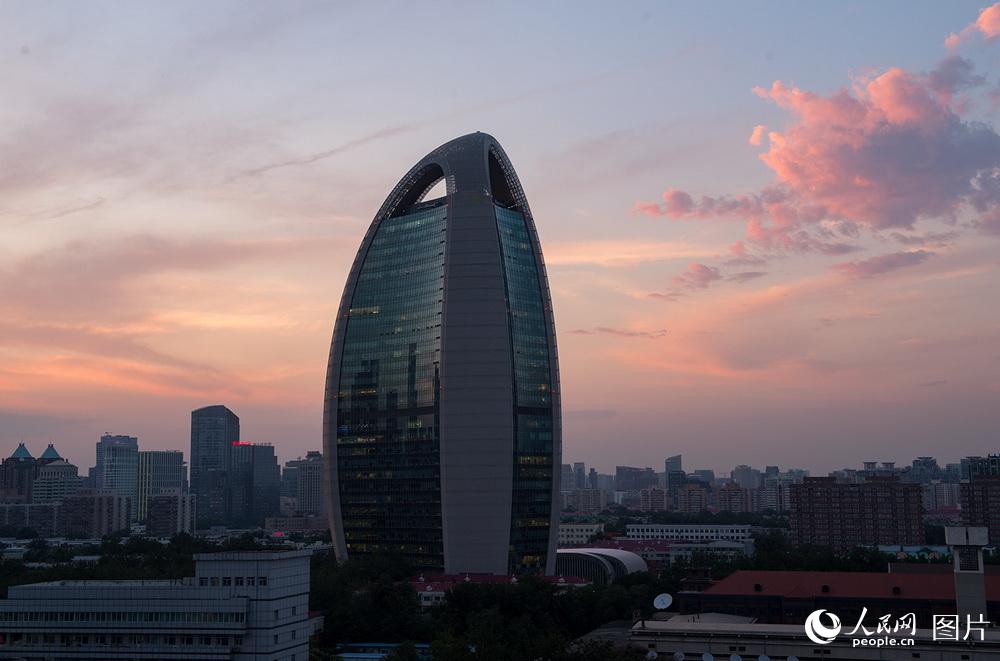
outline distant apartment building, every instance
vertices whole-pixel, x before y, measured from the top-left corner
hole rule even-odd
[[[936,510],[949,510],[958,509],[961,503],[960,484],[956,482],[944,482],[936,479],[922,485],[923,497],[923,502],[925,511]]]
[[[639,507],[640,511],[649,512],[665,511],[669,509],[670,502],[666,490],[658,487],[648,487],[640,491],[639,498],[640,503]]]
[[[798,544],[821,545],[843,550],[862,545],[896,544],[911,545],[924,543],[922,491],[920,485],[900,482],[898,478],[874,476],[858,483],[843,483],[832,477],[806,478],[802,484],[791,486],[791,538]]]
[[[170,490],[165,488],[147,498],[146,530],[147,536],[159,538],[170,538],[179,533],[193,533],[196,514],[196,496],[184,493],[179,489]]]
[[[989,476],[1000,476],[1000,455],[995,454],[991,454],[986,457],[969,457],[962,460],[962,464],[966,467],[962,476],[963,479],[971,479],[976,477]]]
[[[744,513],[751,512],[756,510],[755,503],[757,490],[743,487],[735,482],[730,482],[717,491],[717,502],[719,510],[724,512],[739,513]]]
[[[707,510],[709,506],[709,492],[707,488],[698,484],[689,483],[678,489],[675,499],[675,509],[679,512],[684,513],[695,514]]]
[[[961,516],[963,526],[978,526],[987,527],[990,545],[995,546],[1000,546],[1000,474],[994,474],[987,472],[972,472],[972,480],[960,483]]]
[[[40,504],[14,503],[8,503],[0,504],[0,534],[12,536],[19,536],[22,532],[33,531],[40,537],[53,537],[62,533],[60,510],[61,504],[53,502]]]
[[[604,523],[560,523],[558,533],[558,544],[561,546],[578,545],[590,543],[596,535],[604,534]]]
[[[608,492],[603,489],[583,489],[563,493],[564,508],[570,510],[581,513],[594,514],[607,509],[608,503]]]
[[[183,453],[179,451],[139,451],[138,456],[137,508],[137,520],[145,521],[147,517],[150,498],[160,493],[183,492],[186,484],[186,471],[184,463]]]
[[[129,529],[133,502],[129,497],[121,495],[109,489],[83,489],[77,494],[64,499],[61,506],[61,526],[65,535],[71,537],[98,538]]]
[[[309,551],[275,552],[260,551],[195,554],[195,576],[178,580],[57,581],[10,587],[7,598],[0,601],[0,659],[182,659],[186,661],[306,661],[309,656],[309,639],[321,624],[320,618],[311,618],[308,610],[310,562]]]

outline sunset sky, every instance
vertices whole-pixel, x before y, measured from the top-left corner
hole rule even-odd
[[[282,461],[320,448],[323,384],[334,315],[351,261],[372,216],[398,178],[427,151],[458,135],[481,129],[498,137],[518,171],[536,219],[553,291],[563,385],[564,458],[611,470],[617,464],[662,467],[664,456],[683,452],[686,469],[778,464],[823,472],[869,459],[907,462],[920,454],[946,461],[1000,450],[1000,122],[1000,6],[974,2],[799,3],[452,3],[214,2],[146,3],[6,2],[0,10],[0,70],[6,91],[0,109],[0,454],[24,440],[36,455],[50,442],[85,472],[101,432],[138,435],[143,449],[188,449],[191,409],[222,402],[240,415],[244,440],[273,442]]]

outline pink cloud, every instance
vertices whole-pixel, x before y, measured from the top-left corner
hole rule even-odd
[[[958,33],[951,33],[945,40],[945,46],[949,48],[955,48],[974,35],[981,33],[988,43],[1000,37],[1000,1],[982,10],[976,20],[964,28]]]
[[[932,257],[935,253],[923,250],[900,252],[876,256],[861,260],[833,265],[832,270],[852,278],[867,278],[879,275],[901,268],[917,265]]]
[[[983,234],[1000,236],[1000,206],[997,206],[982,215],[978,221],[976,221],[976,225]]]
[[[769,147],[759,157],[774,173],[775,181],[756,193],[695,197],[683,191],[668,189],[661,204],[641,203],[636,208],[649,215],[697,219],[727,217],[746,221],[746,241],[770,253],[805,252],[840,254],[851,251],[859,229],[910,229],[922,218],[952,220],[969,204],[984,214],[1000,202],[1000,136],[988,124],[962,119],[968,101],[957,95],[985,83],[985,77],[975,74],[972,63],[952,54],[929,73],[912,73],[896,67],[856,82],[853,87],[824,96],[776,80],[769,88],[756,88],[754,92],[788,112],[791,120],[783,130],[769,133]],[[756,127],[750,141],[764,131]]]
[[[707,287],[713,282],[721,279],[722,277],[718,268],[699,263],[691,263],[686,271],[678,275],[673,278],[673,283],[679,286],[692,289],[695,288],[702,289]]]
[[[757,146],[761,145],[767,127],[763,125],[756,125],[753,130],[749,139],[748,138],[748,143],[753,146]]]

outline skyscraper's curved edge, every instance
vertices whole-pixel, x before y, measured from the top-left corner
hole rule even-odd
[[[510,529],[513,437],[513,395],[491,387],[504,381],[512,383],[512,350],[477,352],[476,339],[468,337],[468,327],[477,325],[476,337],[503,330],[510,337],[506,292],[494,286],[503,279],[495,212],[497,206],[518,211],[523,216],[534,259],[543,300],[551,386],[552,462],[548,549],[543,563],[547,572],[553,572],[559,512],[559,468],[561,461],[561,426],[558,358],[550,292],[535,226],[522,187],[502,147],[490,134],[472,133],[448,142],[426,155],[401,178],[374,217],[354,261],[344,289],[332,339],[325,392],[323,434],[328,513],[337,559],[347,559],[347,547],[343,532],[337,464],[337,401],[347,322],[362,266],[379,228],[386,219],[407,214],[442,177],[446,181],[448,216],[441,340],[441,499],[445,570],[504,572],[513,554]]]

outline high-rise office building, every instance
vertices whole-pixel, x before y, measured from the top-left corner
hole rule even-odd
[[[180,492],[184,489],[186,473],[182,451],[139,451],[138,456],[137,519],[144,522],[147,517],[149,501],[151,497],[162,492]]]
[[[265,518],[278,515],[280,508],[280,470],[273,446],[262,443],[236,442],[231,444],[230,467],[227,478],[228,506],[227,519],[229,525],[236,527],[253,527],[263,525]]]
[[[659,485],[659,479],[655,471],[651,467],[642,468],[623,466],[616,466],[615,479],[615,490],[622,492],[637,492],[642,489],[651,487],[655,487]]]
[[[585,464],[582,462],[576,462],[573,464],[574,480],[574,485],[576,489],[585,489],[587,486],[587,478]]]
[[[562,492],[567,493],[574,490],[575,486],[575,475],[572,464],[561,464],[561,476],[560,483]]]
[[[296,487],[297,510],[302,515],[322,516],[325,512],[323,485],[323,463],[322,454],[317,451],[309,451],[299,465]]]
[[[84,489],[76,494],[65,498],[62,503],[60,514],[64,535],[99,539],[104,536],[128,530],[130,521],[135,519],[131,513],[134,501],[109,489],[96,490]]]
[[[197,409],[191,413],[190,486],[190,492],[197,496],[197,520],[199,527],[224,524],[227,518],[229,502],[227,473],[230,467],[230,457],[233,444],[240,440],[240,428],[238,416],[222,404]]]
[[[138,451],[138,438],[125,435],[114,435],[105,433],[96,444],[95,453],[95,465],[93,471],[94,488],[102,489],[107,488],[106,481],[106,455],[109,448],[122,446],[128,448]]]
[[[330,353],[324,416],[324,454],[331,483],[330,519],[337,557],[397,552],[421,568],[458,572],[505,573],[554,570],[561,456],[559,381],[552,306],[537,234],[523,190],[502,148],[490,135],[475,133],[453,140],[432,151],[402,178],[376,215],[353,264],[340,305]],[[443,179],[447,195],[430,201],[423,198]]]
[[[756,489],[760,487],[761,483],[761,475],[760,471],[747,465],[737,465],[731,472],[731,480],[744,489]]]
[[[138,454],[137,444],[113,442],[103,446],[101,457],[102,465],[99,474],[98,489],[108,490],[130,501],[129,511],[133,521],[136,520],[137,512],[136,507],[138,499]]]

